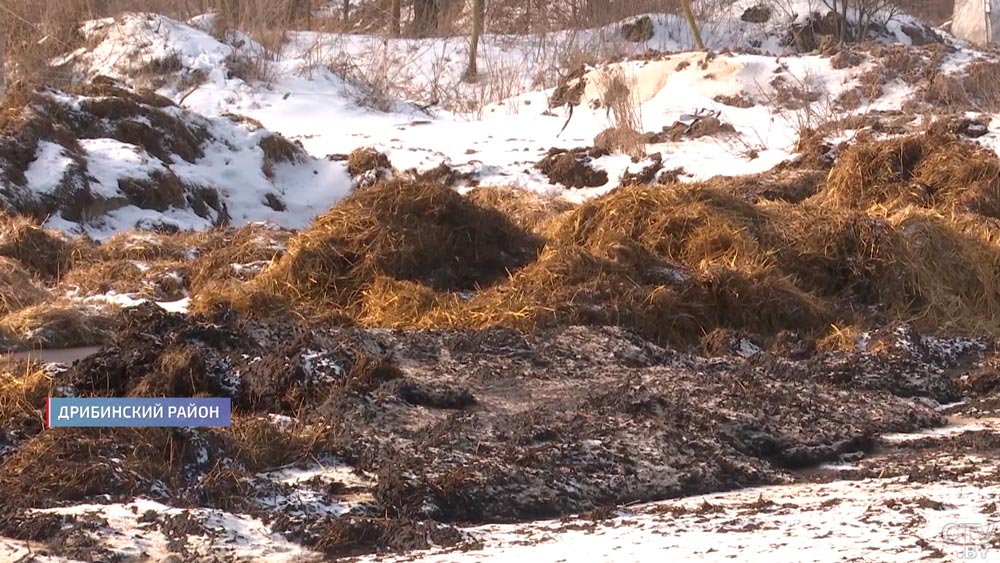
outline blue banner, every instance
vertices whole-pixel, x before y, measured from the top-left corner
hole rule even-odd
[[[49,427],[231,427],[231,399],[227,398],[48,398],[47,421]]]

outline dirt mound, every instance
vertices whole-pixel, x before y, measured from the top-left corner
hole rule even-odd
[[[440,382],[460,381],[488,397],[489,392],[474,388],[497,377],[497,366],[479,362],[476,351],[485,346],[508,350],[493,360],[501,365],[505,385],[532,387],[531,396],[554,398],[512,403],[505,413],[479,408],[456,418],[439,415],[424,421],[414,443],[395,436],[391,426],[380,426],[375,435],[389,438],[397,452],[389,465],[382,464],[376,498],[395,515],[472,522],[548,517],[594,508],[603,503],[627,503],[654,496],[683,495],[723,487],[773,482],[785,468],[802,467],[852,451],[871,449],[878,426],[911,425],[910,414],[928,423],[939,419],[932,411],[878,392],[857,392],[865,404],[880,411],[856,418],[865,408],[846,414],[834,385],[791,380],[776,367],[735,368],[742,363],[700,364],[695,368],[676,367],[664,360],[667,354],[639,344],[614,329],[565,329],[529,336],[515,344],[503,332],[427,334],[421,337],[441,342],[427,350],[448,349],[448,359],[426,358],[441,366],[433,371]],[[608,368],[572,361],[582,353],[618,365],[615,375],[606,379],[597,373]],[[418,413],[404,406],[396,413],[408,420],[420,420]],[[750,405],[769,404],[775,408],[766,415]],[[361,443],[372,443],[366,431],[355,431]],[[575,388],[585,379],[587,392],[569,390],[570,380]],[[541,373],[560,373],[556,378],[535,379]],[[441,450],[449,456],[431,456],[425,452]],[[488,461],[473,452],[490,451]],[[387,398],[377,408],[393,408]],[[536,353],[544,364],[531,366]],[[601,435],[595,442],[583,436]]]
[[[379,276],[418,283],[434,289],[463,290],[490,285],[535,257],[540,244],[539,240],[513,224],[499,212],[479,206],[449,189],[434,184],[403,181],[388,181],[356,193],[335,206],[306,230],[291,239],[286,254],[254,279],[253,286],[305,306],[320,307],[328,312],[357,312],[364,290]]]
[[[106,80],[96,80],[67,92],[45,90],[23,91],[9,98],[0,115],[0,162],[4,184],[0,192],[0,209],[43,219],[58,215],[70,222],[88,222],[128,205],[160,212],[170,209],[187,210],[214,223],[228,221],[228,210],[216,186],[182,180],[180,169],[198,162],[214,139],[216,122],[179,109],[168,99],[149,92],[134,92],[120,88]],[[272,172],[277,163],[298,159],[303,153],[297,147],[272,135],[261,140],[264,173]],[[106,161],[115,150],[134,151],[128,157],[137,164],[129,174],[114,178],[121,170],[108,173]],[[29,185],[28,176],[31,166],[40,162],[52,162],[46,176]],[[229,144],[233,155],[242,149]],[[228,134],[229,128],[222,128],[220,134]]]
[[[302,161],[306,153],[301,143],[293,143],[280,134],[274,133],[270,133],[261,139],[258,144],[264,154],[263,171],[268,178],[273,178],[275,173],[275,166],[284,163],[297,162]]]
[[[549,150],[547,155],[535,165],[549,180],[553,184],[561,184],[570,188],[596,187],[605,185],[609,180],[607,172],[593,168],[590,164],[592,160],[609,154],[608,149],[590,148],[563,149],[553,148]]]
[[[821,199],[833,205],[863,209],[873,205],[899,206],[912,205],[949,212],[971,212],[994,218],[1000,217],[1000,159],[993,152],[953,135],[930,132],[921,134],[876,141],[855,143],[840,156],[830,174],[826,187],[820,194]]]

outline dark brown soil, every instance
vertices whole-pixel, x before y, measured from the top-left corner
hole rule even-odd
[[[59,554],[81,547],[86,522],[72,523],[64,530],[23,510],[72,502],[145,497],[186,505],[237,509],[271,522],[288,537],[337,557],[385,549],[402,550],[464,542],[456,530],[438,524],[529,520],[640,502],[777,482],[800,470],[879,448],[879,434],[943,425],[944,419],[931,405],[961,397],[956,380],[986,348],[983,342],[927,339],[903,324],[871,334],[869,352],[825,353],[791,333],[766,343],[751,335],[721,330],[702,341],[710,360],[661,348],[619,328],[565,327],[524,335],[507,330],[391,332],[303,325],[294,320],[246,321],[222,309],[211,317],[183,317],[144,305],[124,312],[109,346],[54,376],[56,389],[79,396],[227,396],[233,399],[238,424],[231,429],[165,430],[54,430],[21,437],[0,456],[0,533],[45,541]],[[341,518],[309,517],[288,507],[276,510],[263,501],[281,490],[256,472],[308,457],[336,455],[378,477],[374,507]],[[187,535],[202,532],[198,521],[162,519],[149,523],[162,528],[182,552]],[[268,420],[253,417],[269,413],[291,416],[317,430],[306,438],[276,430]],[[331,486],[316,494],[335,495],[344,488]],[[988,393],[989,384],[962,387]],[[80,537],[67,544],[67,529]]]
[[[692,139],[710,136],[719,136],[735,133],[735,129],[731,124],[721,121],[718,117],[710,115],[696,119],[693,123],[676,122],[670,126],[664,126],[661,132],[647,134],[647,143],[677,142],[686,139]]]
[[[570,188],[596,187],[604,185],[610,180],[606,171],[593,169],[590,164],[593,159],[608,155],[607,149],[593,147],[589,148],[562,149],[554,148],[549,150],[547,156],[535,165],[549,180],[553,184],[561,184]]]

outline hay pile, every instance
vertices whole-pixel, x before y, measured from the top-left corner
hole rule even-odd
[[[213,231],[211,244],[200,244],[197,255],[191,263],[191,290],[197,291],[208,286],[223,284],[233,281],[249,281],[273,261],[284,255],[293,232],[289,230],[270,223],[254,223],[240,228]]]
[[[561,199],[541,195],[514,187],[495,187],[475,188],[467,193],[466,197],[477,205],[498,211],[508,217],[518,226],[523,229],[540,235],[545,233],[555,219],[573,208],[573,204]]]
[[[25,269],[17,261],[7,258],[0,258],[0,316],[37,304],[49,298],[49,292],[39,285]]]
[[[892,198],[895,207],[873,206],[883,192],[866,191],[855,201],[830,200],[832,185],[799,203],[750,199],[731,182],[714,180],[702,184],[624,187],[569,211],[547,205],[516,207],[524,198],[476,189],[467,200],[442,187],[424,183],[384,182],[341,203],[290,242],[289,251],[248,282],[232,280],[221,286],[208,284],[195,294],[195,310],[206,311],[221,303],[258,317],[293,312],[367,326],[398,328],[479,328],[501,326],[527,331],[559,324],[619,325],[662,343],[690,345],[719,328],[772,338],[785,330],[822,337],[833,327],[869,326],[892,320],[911,321],[922,329],[964,332],[1000,331],[1000,256],[993,219],[970,213],[946,215]],[[519,225],[505,218],[507,207]]]
[[[82,264],[71,269],[62,279],[59,288],[76,297],[85,297],[110,293],[134,295],[138,297],[163,301],[172,301],[183,298],[186,292],[189,267],[184,261],[166,261],[145,262],[133,260],[112,259]]]
[[[51,378],[47,373],[43,364],[33,361],[5,358],[0,358],[0,423],[6,431],[28,436],[35,435],[44,428],[44,420],[47,398],[53,395],[55,386]]]
[[[864,209],[873,205],[896,207],[911,205],[947,212],[969,212],[996,218],[1000,217],[1000,158],[993,152],[955,135],[931,130],[920,134],[854,144],[839,157],[830,173],[826,186],[818,196],[831,206]]]
[[[128,231],[114,235],[100,246],[100,258],[104,260],[171,261],[179,261],[187,259],[192,251],[200,246],[211,244],[211,231],[204,233],[163,233]]]
[[[291,239],[286,254],[255,278],[250,285],[231,292],[200,291],[194,307],[204,309],[219,301],[241,306],[253,301],[248,295],[276,296],[313,313],[355,315],[361,310],[363,293],[379,276],[417,283],[435,290],[470,290],[495,283],[536,256],[541,241],[515,225],[501,213],[481,207],[449,189],[427,182],[395,180],[381,183],[352,195],[320,217],[307,229]]]
[[[0,221],[0,256],[7,257],[16,260],[30,272],[45,279],[57,279],[70,268],[74,257],[74,245],[60,235],[47,231],[31,220],[23,217],[12,217]]]
[[[113,321],[109,312],[70,302],[45,302],[0,317],[0,340],[12,341],[18,349],[69,348],[104,344],[110,335]]]

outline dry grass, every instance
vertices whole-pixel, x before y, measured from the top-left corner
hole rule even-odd
[[[60,235],[47,231],[29,219],[21,217],[4,219],[0,225],[0,255],[16,260],[32,273],[46,279],[57,279],[70,268],[73,260],[74,248],[67,240]]]
[[[44,365],[33,361],[6,358],[0,360],[0,422],[7,431],[16,431],[28,436],[36,434],[44,428],[44,421],[47,398],[51,396],[55,386],[51,378],[44,369]]]
[[[948,212],[972,212],[991,217],[1000,217],[1000,158],[993,152],[949,134],[930,131],[925,133],[877,141],[856,143],[840,156],[830,174],[826,187],[818,196],[828,205],[858,209],[876,205],[894,207],[913,205]]]
[[[0,318],[0,335],[14,342],[22,349],[41,348],[68,348],[103,344],[109,335],[112,323],[111,317],[103,312],[77,304],[61,302],[47,302],[11,313]]]
[[[196,293],[213,286],[217,288],[228,286],[235,282],[245,282],[255,277],[265,268],[285,253],[292,231],[271,224],[259,223],[235,229],[218,230],[213,235],[213,244],[203,247],[196,258],[190,264],[190,290]]]
[[[0,258],[0,316],[43,302],[49,298],[49,292],[38,284],[26,270],[17,261],[6,258]]]
[[[554,222],[562,215],[573,209],[574,205],[564,200],[552,197],[540,195],[526,190],[514,187],[492,187],[476,188],[467,193],[466,197],[471,201],[482,207],[496,210],[509,218],[519,227],[543,236]]]
[[[418,282],[432,288],[460,290],[489,285],[506,276],[507,272],[531,260],[537,251],[539,241],[516,226],[499,212],[478,206],[449,189],[426,182],[388,181],[354,194],[317,219],[311,227],[291,239],[288,250],[283,257],[261,273],[251,284],[259,290],[282,297],[295,304],[317,312],[335,313],[358,312],[364,290],[379,276]]]
[[[821,193],[806,200],[749,202],[730,182],[714,181],[692,185],[627,187],[568,210],[532,196],[478,189],[466,200],[443,188],[403,181],[381,184],[342,203],[290,242],[289,251],[250,282],[207,285],[195,301],[203,311],[221,302],[258,316],[298,312],[379,327],[406,328],[503,326],[525,331],[561,324],[621,325],[662,343],[691,344],[716,329],[732,329],[771,338],[785,329],[825,337],[833,326],[861,326],[890,319],[912,321],[922,329],[998,333],[1000,252],[995,240],[997,222],[981,214],[916,207],[876,189],[882,179],[861,184],[841,167]],[[546,244],[540,255],[525,254],[515,271],[503,257],[505,248],[538,248],[512,245],[511,240],[524,241],[529,229]],[[836,178],[863,185],[866,191],[850,200],[829,199]],[[510,208],[513,221],[496,219]],[[960,161],[935,166],[962,166]]]
[[[10,497],[6,506],[43,508],[52,501],[74,501],[101,495],[127,498],[133,495],[148,493],[150,484],[158,480],[169,485],[180,481],[183,462],[184,445],[178,434],[170,429],[54,429],[37,434],[14,451],[0,466],[0,486]]]
[[[110,259],[76,266],[62,278],[59,287],[72,291],[79,297],[98,295],[113,292],[120,294],[133,294],[139,297],[166,301],[170,301],[182,298],[187,285],[189,265],[181,261],[161,261],[145,263],[140,261],[117,259]]]
[[[639,158],[645,157],[645,144],[642,133],[641,102],[635,94],[635,79],[627,76],[622,68],[615,66],[598,75],[596,83],[601,93],[601,105],[606,108],[611,127],[603,133],[602,145],[611,150]]]

